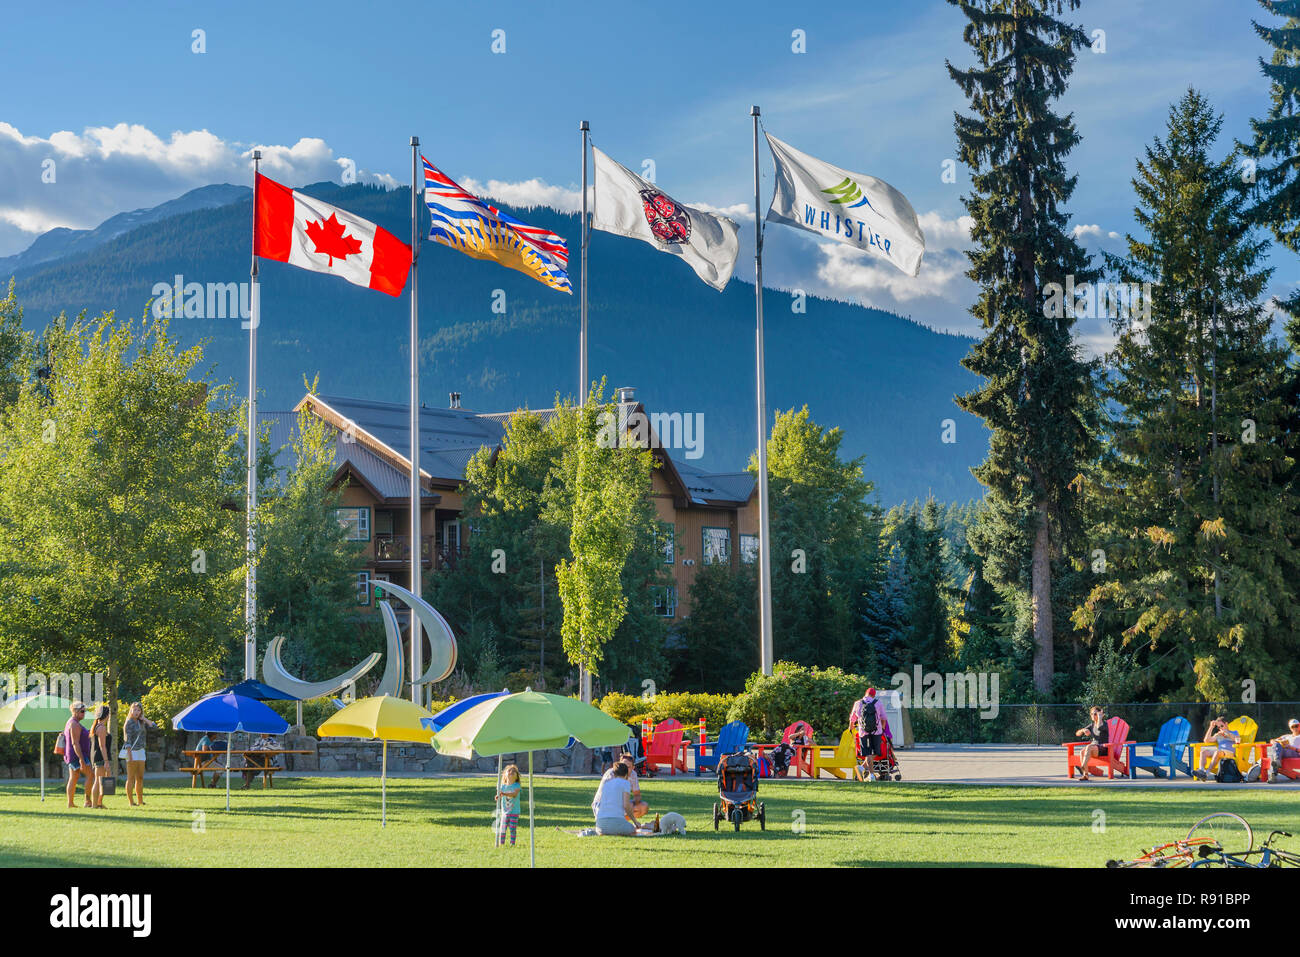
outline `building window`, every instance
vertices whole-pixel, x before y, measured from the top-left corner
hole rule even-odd
[[[334,509],[335,516],[341,526],[347,530],[347,539],[353,541],[370,541],[370,507],[346,507]]]
[[[746,564],[752,564],[757,561],[759,549],[759,536],[755,535],[740,534],[739,539],[739,548],[741,561]]]
[[[675,525],[671,523],[661,523],[656,536],[656,550],[662,553],[664,557],[664,564],[670,565],[675,563],[674,547],[675,543]]]
[[[357,601],[358,605],[368,606],[370,603],[370,571],[359,571],[357,575],[356,585],[357,589]]]
[[[703,527],[703,544],[702,555],[704,564],[729,564],[731,556],[730,547],[731,542],[729,529],[724,527]]]
[[[395,531],[394,527],[393,512],[386,510],[377,510],[374,516],[374,530],[376,534],[383,535],[392,535]]]
[[[675,586],[656,586],[653,590],[656,615],[664,617],[675,617],[677,605],[677,590]]]
[[[461,531],[459,519],[446,521],[442,524],[442,545],[444,549],[449,552],[454,552],[459,550],[461,546]]]

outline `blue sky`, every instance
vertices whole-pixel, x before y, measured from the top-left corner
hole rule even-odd
[[[760,104],[768,131],[829,162],[885,179],[906,194],[922,218],[931,249],[916,281],[857,253],[784,228],[770,232],[765,267],[770,283],[892,308],[941,328],[974,331],[966,309],[974,292],[962,275],[961,197],[970,180],[959,165],[956,184],[941,181],[943,160],[955,157],[952,115],[966,106],[943,66],[972,62],[961,38],[962,16],[947,3],[672,3],[601,6],[509,1],[477,4],[319,2],[303,8],[271,3],[84,5],[74,11],[30,4],[9,12],[0,42],[0,86],[11,92],[0,106],[0,256],[18,251],[51,225],[91,227],[115,212],[159,202],[211,181],[247,182],[243,152],[255,145],[276,149],[272,170],[294,184],[342,175],[341,158],[354,162],[363,180],[409,181],[408,136],[420,135],[427,155],[450,174],[506,201],[574,204],[579,180],[578,120],[589,119],[597,145],[631,168],[653,158],[659,184],[685,202],[721,207],[741,219],[753,209],[750,103]],[[1264,13],[1253,0],[1087,0],[1072,17],[1087,30],[1104,29],[1105,52],[1082,51],[1064,108],[1073,111],[1084,141],[1072,158],[1080,182],[1070,212],[1089,248],[1119,250],[1118,238],[1131,226],[1133,159],[1163,126],[1169,105],[1196,84],[1225,115],[1223,146],[1248,133],[1248,118],[1267,108],[1267,88],[1256,63],[1264,48],[1249,24]],[[1300,279],[1295,258],[1277,255],[1275,291]],[[57,183],[41,183],[41,160],[58,161]],[[770,158],[762,156],[765,207],[771,191]],[[806,53],[792,51],[794,30],[805,31]],[[493,53],[493,30],[504,30],[505,53]],[[192,52],[194,30],[202,30],[206,53]],[[747,259],[745,249],[736,276],[749,278]]]

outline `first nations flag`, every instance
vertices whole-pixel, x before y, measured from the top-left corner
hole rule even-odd
[[[337,276],[357,285],[381,291],[395,297],[401,294],[411,267],[412,252],[410,247],[376,224],[294,190],[258,174],[256,180],[256,207],[254,221],[254,253],[258,256]]]

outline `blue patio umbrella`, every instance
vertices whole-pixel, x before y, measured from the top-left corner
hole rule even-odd
[[[244,697],[260,701],[275,700],[297,701],[301,700],[293,695],[253,679],[247,679],[239,683],[222,690],[219,694],[232,693]]]
[[[436,714],[431,718],[425,718],[420,721],[421,725],[432,732],[438,732],[463,712],[486,700],[504,696],[509,694],[508,690],[478,694],[454,703]]]
[[[283,735],[289,727],[285,719],[258,700],[230,692],[215,692],[190,705],[173,718],[173,726],[179,730],[201,732],[223,732],[227,734],[226,776],[226,808],[230,808],[230,762],[231,738],[235,732]]]

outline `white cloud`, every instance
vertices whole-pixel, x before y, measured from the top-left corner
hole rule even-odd
[[[45,136],[25,135],[9,123],[0,122],[0,257],[22,251],[40,234],[54,227],[92,228],[116,213],[157,205],[192,189],[215,183],[249,184],[253,148],[262,150],[262,171],[293,187],[324,180],[343,182],[345,172],[354,172],[356,181],[396,187],[393,176],[361,170],[319,138],[302,138],[292,145],[260,144],[255,146],[228,141],[206,129],[174,132],[164,136],[140,124],[88,127],[80,133],[63,130]]]
[[[573,189],[552,185],[535,178],[520,182],[489,180],[485,183],[471,177],[464,177],[456,180],[462,188],[479,197],[492,199],[516,207],[548,206],[564,212],[578,212],[581,208],[581,188]]]

